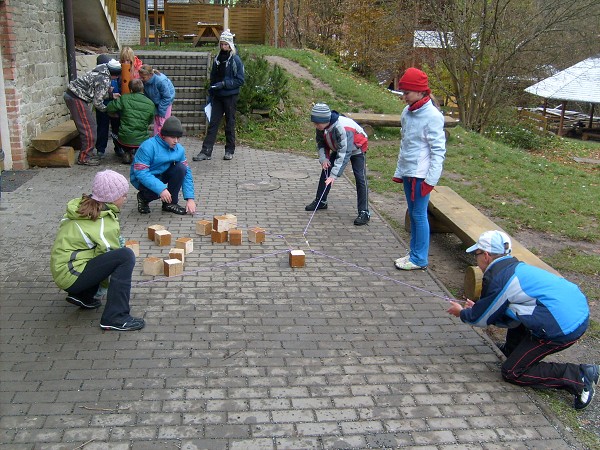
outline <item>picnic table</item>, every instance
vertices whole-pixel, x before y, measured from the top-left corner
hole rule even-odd
[[[223,30],[223,25],[220,23],[197,22],[198,32],[196,36],[193,40],[193,44],[195,47],[200,45],[205,42],[218,42],[221,34]]]

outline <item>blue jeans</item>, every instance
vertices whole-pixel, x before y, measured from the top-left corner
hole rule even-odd
[[[362,211],[369,211],[368,202],[368,187],[366,175],[366,156],[364,152],[356,155],[351,156],[350,160],[356,183],[357,199],[357,208],[359,213]],[[318,186],[316,197],[317,202],[320,198],[322,202],[326,202],[330,190],[332,185],[325,186],[325,181],[331,169],[331,167],[328,171],[322,170]],[[329,159],[332,165],[332,167],[337,156],[337,152],[331,152]]]
[[[430,229],[427,214],[427,209],[430,195],[421,196],[421,185],[425,179],[409,177],[403,177],[403,185],[408,207],[408,211],[410,219],[411,234],[410,241],[410,261],[419,266],[424,267],[428,266],[428,255],[430,236]]]

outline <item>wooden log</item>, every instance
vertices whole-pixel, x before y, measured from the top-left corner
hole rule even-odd
[[[41,152],[33,148],[29,148],[27,159],[30,167],[72,167],[75,162],[75,153],[73,147],[67,146],[61,146],[50,152]]]
[[[74,121],[70,120],[41,133],[31,141],[36,150],[43,152],[51,152],[75,138],[79,134],[75,125]]]
[[[121,77],[121,94],[125,94],[130,93],[129,86],[129,82],[132,78],[132,72],[131,68],[132,68],[130,63],[121,63],[121,70],[122,68]]]
[[[481,270],[478,266],[468,266],[465,272],[464,285],[464,296],[473,301],[477,301],[481,295],[483,274]]]

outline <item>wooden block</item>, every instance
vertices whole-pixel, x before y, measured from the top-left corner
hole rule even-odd
[[[223,231],[227,231],[237,226],[237,216],[230,214],[226,214],[219,216],[214,216],[213,221],[213,230],[219,231],[219,232]]]
[[[305,265],[305,255],[304,251],[300,250],[291,250],[289,253],[289,263],[290,267],[294,268],[299,267],[304,267]]]
[[[250,242],[257,243],[261,243],[265,241],[265,230],[261,228],[257,227],[255,227],[248,230],[248,238]]]
[[[157,230],[155,233],[155,241],[156,245],[161,246],[167,246],[171,245],[171,237],[172,237],[171,233],[167,230],[162,229],[164,230]]]
[[[139,257],[140,255],[140,246],[139,241],[133,240],[129,240],[125,242],[125,247],[132,249],[136,257]]]
[[[164,262],[164,274],[168,277],[180,275],[183,273],[183,262],[178,259],[165,259]]]
[[[148,225],[148,230],[147,228],[148,234],[148,238],[153,241],[155,240],[155,232],[159,230],[164,230],[165,228],[164,226],[157,224],[149,226]]]
[[[51,152],[55,150],[59,147],[70,141],[79,135],[76,127],[74,121],[69,120],[53,128],[41,133],[36,137],[31,140],[32,144],[35,148],[37,150],[41,152]]]
[[[236,229],[232,229],[228,231],[228,237],[230,245],[241,245],[242,243],[242,230]]]
[[[159,258],[155,257],[149,257],[144,259],[143,266],[143,273],[147,275],[154,275],[152,276],[161,275],[164,273],[163,260]]]
[[[228,235],[228,231],[222,231],[220,232],[213,229],[211,233],[211,239],[212,243],[223,243],[227,241]]]
[[[50,152],[41,152],[33,148],[28,149],[27,159],[29,166],[34,167],[34,166],[41,167],[72,167],[75,162],[75,152],[72,146],[61,146]]]
[[[183,263],[185,263],[185,250],[180,248],[171,248],[169,252],[169,258],[172,259],[177,259],[181,261]]]
[[[211,234],[212,228],[212,224],[210,221],[206,220],[200,220],[196,222],[196,234],[206,236]]]
[[[193,239],[188,237],[184,237],[176,239],[176,248],[185,250],[185,254],[191,253],[193,250]]]

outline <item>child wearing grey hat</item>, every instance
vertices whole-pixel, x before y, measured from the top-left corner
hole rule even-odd
[[[123,175],[111,170],[106,170],[97,173],[94,179],[91,194],[76,198],[68,202],[66,212],[58,230],[51,252],[50,266],[53,278],[58,287],[67,292],[66,302],[84,309],[96,309],[102,306],[102,301],[94,297],[100,286],[109,279],[105,307],[100,320],[100,327],[104,330],[130,331],[142,329],[145,324],[144,320],[130,315],[130,295],[132,274],[135,263],[135,256],[132,250],[124,246],[124,240],[121,236],[118,215],[127,198],[129,183]]]
[[[310,119],[316,129],[316,141],[320,164],[322,168],[315,199],[305,207],[305,211],[314,211],[328,208],[327,198],[332,185],[343,173],[349,161],[352,167],[356,183],[358,217],[354,221],[354,225],[359,226],[368,224],[370,217],[368,205],[368,187],[366,175],[366,152],[368,148],[368,137],[364,130],[356,122],[349,118],[341,115],[336,111],[332,111],[326,103],[316,103],[311,110]]]

